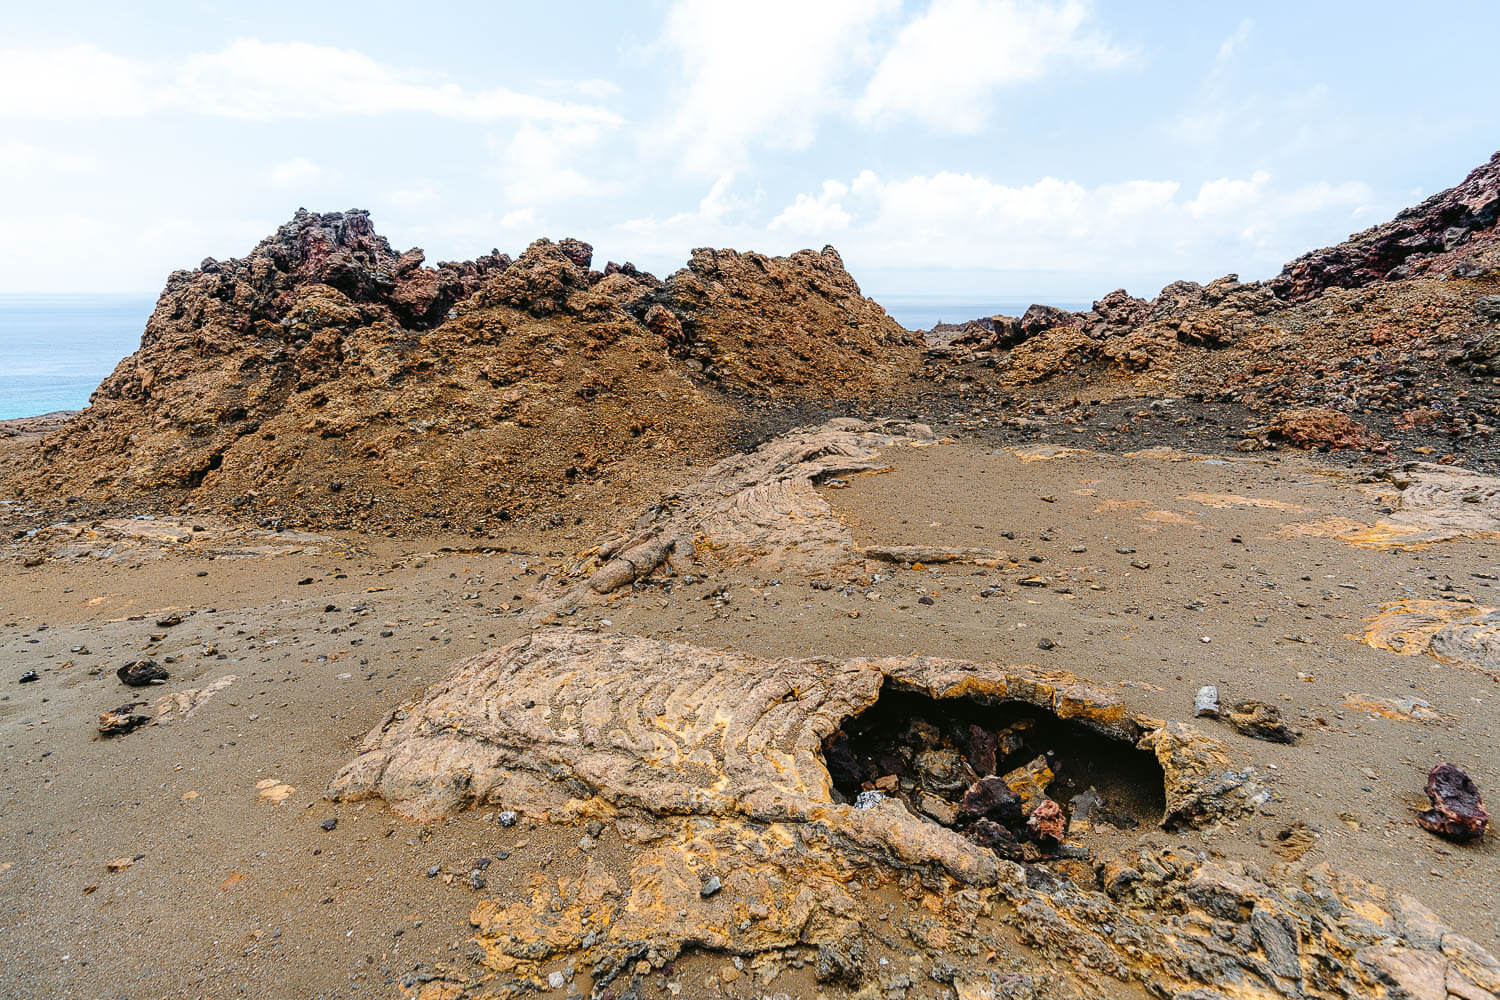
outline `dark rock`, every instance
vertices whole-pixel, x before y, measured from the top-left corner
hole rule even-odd
[[[335,817],[330,817],[323,820],[320,824],[321,828],[325,831],[332,831],[338,826],[338,819]]]
[[[23,684],[28,683],[33,683],[39,680],[39,674],[34,670],[28,670],[20,675],[18,682]]]
[[[1334,287],[1356,288],[1383,280],[1446,272],[1481,247],[1494,245],[1496,221],[1500,214],[1500,151],[1473,172],[1459,185],[1436,194],[1419,205],[1401,212],[1395,219],[1355,235],[1339,245],[1314,251],[1289,263],[1269,285],[1279,297],[1294,302],[1306,301]]]
[[[970,724],[968,728],[968,756],[973,767],[982,774],[990,774],[996,771],[998,743],[994,733],[976,724]]]
[[[135,710],[145,706],[145,702],[132,702],[99,714],[98,730],[101,735],[107,737],[124,735],[150,722],[152,717]]]
[[[118,679],[127,686],[140,687],[163,683],[169,679],[169,672],[155,661],[148,659],[139,661],[133,661],[122,666],[116,671]]]
[[[721,891],[722,887],[722,882],[720,878],[715,875],[706,880],[702,885],[700,889],[700,897],[706,899],[715,895]]]
[[[1433,807],[1418,814],[1418,822],[1424,828],[1439,835],[1462,841],[1478,839],[1484,835],[1490,817],[1482,802],[1477,785],[1460,766],[1450,763],[1442,763],[1431,769],[1424,789]]]
[[[975,782],[965,791],[960,804],[959,817],[961,821],[984,819],[1009,825],[1019,824],[1024,818],[1020,798],[1000,776],[988,775]]]

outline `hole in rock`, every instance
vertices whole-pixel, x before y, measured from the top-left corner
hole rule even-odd
[[[1123,829],[1160,824],[1165,808],[1164,775],[1153,754],[1078,722],[1066,720],[1026,702],[1004,701],[991,704],[972,698],[938,700],[886,684],[875,704],[830,736],[824,743],[824,757],[835,787],[835,799],[866,807],[886,798],[898,800],[913,813],[955,830],[1005,856],[1030,860],[1077,851],[1063,841],[1087,836],[1081,831],[1106,825]]]

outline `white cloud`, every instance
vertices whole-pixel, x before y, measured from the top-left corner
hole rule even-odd
[[[763,248],[765,229],[751,221],[749,216],[753,203],[734,194],[735,174],[726,171],[718,177],[700,200],[695,210],[676,213],[664,218],[649,216],[631,218],[614,227],[618,237],[614,242],[625,252],[635,255],[637,259],[657,255],[680,255],[688,248],[707,245]]]
[[[1234,32],[1222,42],[1218,51],[1217,57],[1218,63],[1225,63],[1232,59],[1237,51],[1247,42],[1252,32],[1254,25],[1253,19],[1245,18],[1239,24]]]
[[[852,219],[851,214],[840,204],[840,199],[850,193],[850,186],[830,180],[825,182],[819,195],[798,194],[794,202],[771,221],[769,227],[772,231],[781,229],[808,234],[822,234],[846,228]]]
[[[1249,179],[1222,178],[1202,183],[1196,198],[1187,204],[1187,209],[1194,217],[1201,218],[1207,216],[1224,215],[1241,210],[1254,204],[1262,198],[1264,190],[1271,178],[1268,172],[1258,171]]]
[[[273,184],[283,187],[296,187],[311,183],[324,176],[327,171],[304,157],[300,156],[276,165],[270,172],[270,179]]]
[[[814,139],[819,121],[848,103],[842,87],[849,71],[868,55],[868,34],[877,21],[896,9],[896,0],[766,0],[754,5],[722,3],[717,0],[679,0],[670,11],[659,44],[679,59],[683,75],[666,132],[674,147],[681,147],[685,167],[712,175],[744,165],[752,141],[789,149],[805,148]]]
[[[870,124],[912,118],[942,130],[971,134],[983,127],[991,112],[995,90],[1035,80],[1062,68],[1097,70],[1119,67],[1131,57],[1126,49],[1087,28],[1088,8],[1081,2],[1054,3],[1031,0],[935,0],[926,12],[904,25],[855,107],[856,118]]]
[[[159,85],[147,64],[108,53],[90,44],[62,48],[44,49],[12,48],[0,50],[0,119],[58,120],[137,116],[148,112],[159,102]]]
[[[499,228],[512,230],[535,226],[537,220],[533,209],[527,208],[510,211],[502,215],[499,220]]]
[[[0,49],[0,119],[84,119],[139,116],[164,111],[179,111],[251,121],[415,113],[473,122],[518,120],[613,124],[621,120],[614,112],[592,105],[550,100],[504,88],[468,89],[440,75],[389,67],[358,51],[298,42],[271,43],[241,38],[218,52],[193,54],[176,62],[127,59],[88,45],[57,49]]]
[[[439,199],[439,191],[436,185],[426,182],[419,182],[414,184],[391,190],[385,193],[381,198],[385,203],[395,208],[406,209],[418,208],[432,204]]]
[[[565,124],[542,127],[526,122],[503,145],[492,140],[491,146],[499,151],[501,159],[495,173],[504,186],[506,198],[511,204],[556,202],[574,199],[607,196],[621,189],[618,180],[600,178],[579,168],[601,163],[597,148],[606,135],[606,129],[590,124]]]
[[[13,180],[26,178],[44,174],[85,172],[94,168],[96,164],[93,158],[49,149],[19,140],[0,140],[0,177]]]
[[[1371,188],[1359,182],[1309,184],[1286,190],[1276,189],[1268,172],[1205,181],[1187,196],[1181,181],[1140,179],[1090,186],[1050,176],[1025,185],[1007,185],[973,173],[946,172],[886,179],[866,169],[850,182],[825,181],[817,192],[801,193],[770,222],[769,229],[817,233],[839,228],[838,245],[851,266],[1033,271],[1162,273],[1207,280],[1222,272],[1269,273],[1313,243],[1307,234],[1343,225],[1352,212],[1369,211]],[[1209,275],[1204,267],[1222,269]]]

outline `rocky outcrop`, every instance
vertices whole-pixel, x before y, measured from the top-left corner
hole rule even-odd
[[[1475,270],[1462,265],[1481,251],[1492,250],[1497,242],[1496,223],[1500,216],[1500,151],[1472,172],[1459,185],[1436,194],[1415,207],[1404,210],[1391,221],[1358,233],[1343,243],[1307,254],[1288,264],[1270,284],[1278,296],[1294,303],[1314,298],[1330,287],[1356,288],[1387,280],[1458,271],[1459,276],[1472,276]]]
[[[704,250],[666,284],[626,263],[593,270],[592,247],[577,239],[537,240],[515,260],[497,251],[473,261],[424,266],[421,249],[397,253],[373,229],[366,211],[319,214],[302,211],[244,257],[172,274],[135,354],[121,362],[84,411],[13,459],[5,487],[38,503],[140,504],[173,510],[218,511],[269,523],[412,525],[417,517],[470,531],[519,517],[551,522],[604,511],[618,497],[660,492],[683,459],[721,455],[738,416],[718,389],[747,394],[775,391],[781,404],[870,391],[915,368],[915,354],[902,330],[860,292],[832,248],[780,258]]]
[[[845,398],[866,393],[913,372],[918,356],[918,342],[871,299],[865,298],[833,247],[817,252],[804,250],[783,258],[713,249],[694,249],[688,266],[669,277],[655,300],[671,311],[680,326],[667,340],[672,354],[736,393],[787,393]]]
[[[1435,543],[1461,538],[1500,538],[1500,477],[1485,475],[1467,469],[1415,461],[1387,472],[1385,477],[1396,489],[1382,497],[1390,513],[1370,525],[1340,517],[1290,525],[1282,531],[1288,534],[1332,537],[1365,548],[1416,551]]]

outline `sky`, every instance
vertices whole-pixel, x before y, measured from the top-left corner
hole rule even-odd
[[[1017,0],[683,0],[637,3],[96,3],[10,5],[0,35],[0,292],[158,292],[171,270],[244,254],[301,206],[320,211],[364,207],[397,249],[421,245],[432,262],[521,249],[537,236],[576,236],[596,245],[596,262],[629,260],[662,276],[681,266],[694,246],[779,252],[833,243],[868,293],[905,296],[1094,298],[1117,286],[1148,296],[1173,279],[1267,278],[1300,252],[1339,241],[1456,182],[1500,147],[1500,65],[1478,40],[1500,36],[1500,5],[1493,3],[1172,3]]]

